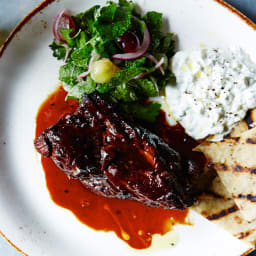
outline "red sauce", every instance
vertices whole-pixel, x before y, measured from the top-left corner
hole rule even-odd
[[[96,230],[113,231],[123,240],[133,248],[140,249],[148,248],[151,244],[153,234],[164,234],[171,230],[171,226],[175,223],[180,223],[184,224],[188,211],[170,210],[166,210],[148,207],[133,201],[117,199],[111,199],[96,195],[83,187],[78,180],[69,179],[62,170],[57,167],[50,158],[46,158],[42,157],[42,163],[45,174],[47,186],[53,201],[57,204],[72,211],[81,222]],[[78,105],[76,101],[72,100],[65,101],[66,94],[60,86],[56,91],[47,98],[40,108],[36,120],[36,137],[40,135],[44,129],[57,122],[59,118],[68,113],[74,112]]]

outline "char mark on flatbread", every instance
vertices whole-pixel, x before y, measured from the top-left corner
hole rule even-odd
[[[240,232],[240,233],[233,235],[239,239],[243,240],[244,239],[251,235],[254,231],[255,232],[256,229],[250,229],[252,230],[248,230],[243,232]]]
[[[254,138],[255,139],[249,138],[245,141],[248,143],[252,144],[256,144],[256,139]]]
[[[238,207],[235,205],[233,205],[233,206],[223,210],[217,213],[211,215],[206,218],[209,220],[216,220],[226,216],[231,213],[238,211]]]
[[[228,137],[228,139],[233,140],[236,142],[239,142],[240,138],[238,137]]]
[[[222,168],[223,170],[227,170],[227,166],[224,164],[222,164]]]
[[[250,194],[246,195],[240,194],[236,196],[234,194],[233,196],[234,200],[236,198],[242,199],[246,199],[250,201],[251,202],[255,203],[256,201],[256,195],[252,195]]]
[[[243,170],[243,167],[239,165],[236,165],[234,169],[235,171],[239,171]]]
[[[229,231],[232,235],[245,242],[254,248],[256,244],[256,220],[255,216],[256,196],[256,162],[255,158],[256,148],[256,109],[247,112],[246,118],[237,125],[228,136],[225,136],[224,140],[214,144],[204,144],[201,148],[204,152],[209,157],[210,163],[215,169],[219,175],[213,181],[208,191],[199,197],[199,201],[194,207],[195,210],[211,221]]]
[[[239,239],[243,239],[251,234],[249,233],[251,232],[247,231],[245,232],[241,232],[235,236]]]
[[[231,138],[216,142],[205,142],[199,145],[195,150],[198,150],[204,153],[209,162],[213,164],[216,171],[226,189],[232,196],[243,215],[246,220],[249,221],[256,220],[256,170],[256,160],[255,156],[256,152],[256,144],[248,143],[248,140],[252,141],[256,141],[256,127],[245,131],[241,134],[235,136],[240,140],[234,140]]]
[[[248,172],[252,174],[256,174],[256,168],[248,168],[240,166],[241,165],[236,165],[233,169],[234,171],[239,172]],[[223,170],[227,170],[225,169],[223,168]]]
[[[248,129],[250,129],[254,127],[254,122],[252,118],[252,114],[251,111],[248,111],[246,116],[244,120],[245,120],[248,126]]]

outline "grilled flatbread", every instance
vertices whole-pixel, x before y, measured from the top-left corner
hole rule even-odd
[[[251,221],[256,219],[256,128],[254,128],[242,133],[239,137],[225,139],[219,142],[208,142],[200,144],[196,149],[204,153],[209,160],[213,163],[216,170],[221,181],[227,190],[232,196],[240,210],[246,220]]]
[[[221,183],[220,178],[217,176],[213,181],[212,185],[208,193],[203,194],[199,199],[197,204],[193,205],[193,209],[214,223],[225,229],[233,235],[239,239],[247,243],[254,248],[256,243],[256,220],[249,222],[245,220],[241,212],[232,198],[230,193],[226,190],[225,186]]]
[[[208,219],[220,226],[224,228],[239,239],[248,243],[254,248],[256,244],[256,219],[254,219],[256,215],[256,203],[250,201],[244,198],[237,198],[239,193],[252,194],[255,192],[255,180],[256,174],[253,170],[256,165],[256,153],[255,149],[256,145],[252,142],[256,139],[256,110],[256,108],[248,113],[247,117],[236,126],[228,137],[222,142],[213,143],[207,142],[201,145],[196,149],[204,152],[210,161],[214,161],[214,167],[217,171],[219,175],[214,179],[208,192],[203,195],[199,198],[198,202],[193,208]],[[250,195],[249,199],[254,199]],[[224,179],[225,185],[222,184]]]
[[[199,201],[197,205],[193,206],[193,209],[214,223],[223,228],[239,239],[247,243],[254,248],[256,239],[256,221],[250,222],[246,221],[243,217],[240,211],[236,205],[233,199],[227,199],[216,197],[212,195],[204,195]]]

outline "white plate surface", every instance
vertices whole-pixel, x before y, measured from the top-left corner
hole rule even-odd
[[[40,104],[55,87],[58,82],[58,68],[61,63],[54,59],[48,46],[52,40],[51,25],[53,19],[59,9],[64,7],[71,10],[74,14],[85,10],[97,3],[104,4],[102,0],[59,0],[49,5],[31,19],[11,41],[0,60],[0,206],[0,229],[10,240],[24,252],[31,256],[53,256],[60,255],[64,256],[105,255],[119,256],[152,255],[192,255],[203,256],[224,255],[237,256],[248,250],[249,246],[241,242],[195,213],[190,212],[190,220],[195,224],[191,226],[177,226],[176,230],[180,239],[176,247],[155,250],[149,249],[140,251],[132,249],[112,233],[107,233],[95,231],[80,223],[72,213],[54,204],[46,188],[44,176],[39,159],[33,147],[33,142],[35,131],[35,117]],[[166,22],[166,28],[177,34],[179,49],[199,48],[203,45],[210,46],[228,46],[239,45],[249,49],[256,46],[256,31],[240,18],[229,10],[213,0],[142,0],[137,1],[144,11],[151,10],[163,12]]]

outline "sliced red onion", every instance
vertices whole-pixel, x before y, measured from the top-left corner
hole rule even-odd
[[[153,82],[156,92],[159,93],[159,89],[155,79],[152,77],[151,78],[152,83]]]
[[[157,64],[156,62],[155,68],[160,70],[163,75],[165,74],[164,70],[162,66],[164,62],[164,58],[163,56]]]
[[[89,73],[89,69],[88,71],[84,72],[77,77],[77,80],[80,82],[82,78],[84,78],[89,75],[90,71]]]
[[[143,41],[140,48],[139,47],[138,51],[132,53],[116,54],[112,56],[113,59],[124,60],[131,60],[139,58],[143,56],[146,52],[147,51],[150,44],[150,35],[147,27],[145,22],[143,21],[142,21],[145,26],[144,32]]]
[[[164,58],[162,57],[159,62],[153,55],[152,55],[148,53],[145,53],[144,56],[149,59],[156,64],[155,68],[158,69],[158,67],[163,76],[165,74],[164,70],[162,66],[163,62],[164,64]]]
[[[64,61],[65,63],[70,53],[70,49],[68,45],[67,44],[63,44],[63,48],[64,46],[66,50],[65,58],[64,56]]]
[[[60,20],[66,10],[65,9],[61,9],[57,14],[53,22],[52,31],[53,29],[53,34],[57,42],[57,43],[61,41],[62,37],[59,30],[59,26]]]
[[[153,72],[145,72],[143,73],[142,73],[134,77],[133,79],[138,80],[136,79],[141,79],[147,76]],[[157,62],[155,66],[155,69],[160,69],[160,68],[164,62],[164,57],[162,57],[159,62],[157,61],[155,62]],[[155,59],[152,55],[151,56]],[[163,73],[162,73],[163,75],[165,74]]]
[[[95,53],[93,53],[88,65],[88,71],[90,71],[91,66],[93,62],[94,62],[100,58],[100,54],[99,56],[98,54],[94,52]]]
[[[93,53],[88,65],[88,70],[85,72],[84,72],[77,77],[77,81],[78,81],[80,82],[82,78],[84,78],[90,74],[90,71],[92,63],[97,60],[100,56],[98,54],[94,53]]]
[[[135,80],[141,79],[149,75],[151,73],[149,72],[146,72],[142,73],[132,78]]]
[[[75,24],[71,16],[65,9],[61,9],[56,16],[54,20],[52,30],[57,43],[61,42],[65,43],[66,42],[62,35],[60,31],[60,29],[64,28],[71,29],[75,29]]]

